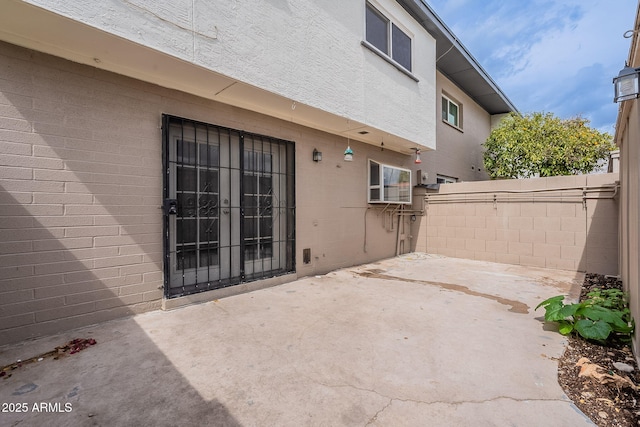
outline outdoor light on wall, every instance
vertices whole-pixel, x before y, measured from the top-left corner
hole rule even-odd
[[[421,152],[420,149],[416,148],[412,149],[415,150],[415,155],[416,155],[414,163],[417,164],[421,164],[422,162],[420,156]]]
[[[322,152],[320,152],[316,149],[314,147],[313,153],[313,157],[312,157],[314,162],[320,162],[322,159]]]
[[[614,98],[614,102],[619,102],[638,98],[640,95],[640,91],[639,78],[640,68],[634,68],[626,65],[613,80],[615,94]]]

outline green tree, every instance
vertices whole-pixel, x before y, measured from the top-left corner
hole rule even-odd
[[[589,127],[589,120],[578,116],[570,119],[561,119],[550,113],[533,113],[522,116],[511,112],[493,131],[484,144],[484,165],[491,178],[523,178],[537,176],[569,175],[592,172],[601,160],[606,159],[611,151],[615,149],[611,136]]]

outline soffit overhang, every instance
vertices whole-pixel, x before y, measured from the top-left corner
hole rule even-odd
[[[396,0],[399,4],[436,39],[436,67],[442,74],[459,87],[491,115],[518,111],[514,105],[477,61],[424,0]]]

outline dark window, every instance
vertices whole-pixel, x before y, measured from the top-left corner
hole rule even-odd
[[[393,59],[408,70],[411,70],[411,38],[408,36],[394,24],[392,26],[392,47]]]
[[[366,40],[381,52],[388,56],[408,71],[412,70],[412,41],[410,36],[406,34],[403,30],[370,4],[366,3]]]
[[[370,5],[367,3],[366,14],[366,40],[369,42],[385,54],[389,55],[389,42],[388,44],[389,33],[388,29],[389,21],[383,15]]]

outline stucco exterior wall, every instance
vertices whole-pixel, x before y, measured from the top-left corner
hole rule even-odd
[[[476,181],[489,179],[484,169],[481,145],[490,134],[491,126],[491,115],[441,73],[437,71],[436,86],[436,102],[437,106],[436,127],[437,138],[435,151],[426,152],[423,157],[422,170],[428,173],[428,178],[424,184],[435,183],[437,175],[442,175],[458,179],[460,181]],[[454,127],[442,120],[440,103],[443,93],[461,106],[462,125],[460,129]]]
[[[435,91],[435,40],[394,0],[377,0],[375,4],[403,28],[413,39],[413,74],[417,81],[406,76],[363,45],[365,37],[365,2],[321,1],[306,0],[293,2],[238,2],[197,0],[162,2],[141,0],[100,2],[88,0],[27,0],[32,4],[151,49],[161,52],[291,100],[359,122],[429,147],[433,147],[435,134]]]
[[[143,311],[160,308],[163,282],[162,193],[162,142],[161,117],[163,113],[294,141],[296,153],[296,276],[307,276],[396,255],[396,251],[407,252],[410,246],[407,217],[401,219],[367,204],[367,159],[407,168],[412,165],[412,157],[351,140],[355,161],[343,162],[346,139],[313,129],[136,80],[5,43],[0,43],[0,258],[0,344],[51,333]],[[313,148],[323,152],[323,162],[312,162]],[[301,250],[311,248],[311,262],[304,265]]]
[[[614,275],[618,275],[618,213],[617,174],[606,174],[542,178],[519,180],[485,181],[441,185],[439,192],[426,194],[425,213],[420,222],[416,250],[460,258],[484,260],[512,264]]]

